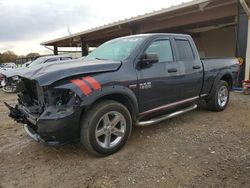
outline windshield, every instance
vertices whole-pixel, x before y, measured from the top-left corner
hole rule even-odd
[[[92,60],[97,59],[102,60],[106,60],[121,61],[127,59],[131,54],[136,47],[143,41],[144,37],[130,37],[128,38],[121,38],[112,40],[107,42],[103,44],[97,48],[92,52],[84,59],[88,60]]]
[[[40,64],[44,62],[45,58],[46,57],[40,57],[35,60],[31,62],[33,63],[30,63],[28,67],[32,67]]]

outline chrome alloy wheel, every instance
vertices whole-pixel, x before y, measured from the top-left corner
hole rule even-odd
[[[221,86],[218,92],[218,103],[220,107],[224,107],[226,105],[228,100],[229,94],[228,88],[226,86],[222,86],[222,88]]]
[[[116,111],[110,111],[102,116],[98,123],[98,124],[96,127],[95,134],[97,142],[101,147],[108,149],[110,149],[118,145],[122,140],[125,134],[126,130],[126,121],[124,116],[120,113]]]

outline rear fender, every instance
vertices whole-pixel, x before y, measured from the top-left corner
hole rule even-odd
[[[223,77],[223,76],[228,75],[230,75],[231,79],[233,79],[233,77],[232,73],[228,70],[223,70],[219,72],[215,78],[215,79],[209,93],[208,98],[210,98],[212,94],[214,89],[216,89],[216,87],[215,87]]]

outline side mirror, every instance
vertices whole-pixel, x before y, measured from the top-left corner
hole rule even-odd
[[[155,53],[147,53],[149,54],[144,54],[141,58],[140,62],[142,66],[146,66],[159,62],[159,55]]]

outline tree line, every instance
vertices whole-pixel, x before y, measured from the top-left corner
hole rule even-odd
[[[30,53],[25,56],[23,55],[19,56],[17,55],[12,51],[5,51],[7,52],[0,53],[0,63],[14,62],[17,60],[15,59],[22,58],[26,58],[35,57],[41,55],[38,53]]]

